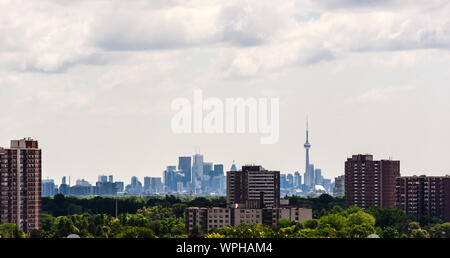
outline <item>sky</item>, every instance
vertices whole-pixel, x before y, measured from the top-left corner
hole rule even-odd
[[[142,0],[42,0],[36,1],[0,0],[0,146],[9,147],[10,140],[32,137],[38,140],[43,152],[43,178],[54,178],[58,184],[63,176],[94,182],[100,174],[114,175],[116,180],[130,181],[131,176],[160,176],[167,165],[177,165],[178,156],[192,156],[199,147],[206,161],[223,164],[227,170],[234,160],[236,165],[255,164],[284,173],[303,172],[305,164],[305,119],[309,116],[311,152],[311,163],[320,168],[324,177],[333,178],[344,173],[344,161],[353,154],[370,153],[377,159],[400,159],[402,175],[449,175],[450,132],[450,3],[445,0],[258,0],[251,1]],[[170,106],[175,98],[192,98],[195,89],[201,89],[205,98],[278,98],[280,103],[280,137],[276,144],[260,144],[260,134],[175,134],[171,128],[171,120],[175,113]]]

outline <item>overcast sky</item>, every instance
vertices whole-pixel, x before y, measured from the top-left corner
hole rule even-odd
[[[156,0],[148,1],[54,0],[0,0],[0,146],[9,147],[9,141],[29,136],[38,139],[43,152],[43,177],[55,178],[58,184],[62,176],[71,176],[73,184],[76,179],[96,180],[98,174],[114,174],[118,180],[130,181],[131,176],[161,176],[166,165],[176,165],[180,155],[192,155],[197,145],[207,161],[223,163],[228,170],[234,159],[238,166],[248,163],[262,164],[265,168],[288,173],[304,170],[305,118],[310,117],[311,162],[322,169],[324,176],[330,178],[343,174],[345,159],[353,154],[370,152],[377,159],[391,158],[401,160],[401,174],[406,175],[418,174],[439,175],[450,174],[449,156],[450,152],[450,3],[446,0],[334,0],[294,1],[288,0],[222,1]],[[276,97],[280,99],[280,137],[277,144],[261,146],[258,134],[174,134],[169,126],[172,118],[171,101],[179,97],[192,98],[194,89],[201,89],[206,97],[229,98],[246,97]]]

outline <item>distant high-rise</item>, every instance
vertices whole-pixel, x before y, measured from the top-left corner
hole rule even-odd
[[[144,192],[149,193],[150,193],[150,184],[151,178],[149,177],[144,177],[144,184],[143,188]]]
[[[163,185],[160,177],[146,177],[148,178],[148,182],[149,186],[147,191],[151,194],[158,194],[163,192]]]
[[[382,208],[389,207],[395,207],[395,198],[396,178],[400,176],[400,161],[386,160],[374,161],[372,155],[360,155],[354,155],[345,162],[345,195],[347,208],[349,206],[357,206],[363,208],[369,208],[374,206]]]
[[[297,170],[294,174],[294,187],[298,188],[301,187],[302,183],[302,177],[298,171]]]
[[[42,196],[53,196],[57,193],[56,192],[54,181],[53,179],[42,179]]]
[[[176,166],[167,166],[166,170],[163,172],[164,178],[164,183],[166,190],[167,193],[170,193],[179,192],[180,187],[179,189],[178,183],[183,183],[184,181],[184,176],[183,172],[179,171],[176,170]]]
[[[204,177],[209,176],[213,176],[213,171],[214,173],[213,167],[213,163],[209,162],[203,162],[203,175]]]
[[[340,196],[344,196],[345,194],[345,175],[343,175],[335,178],[335,182],[333,192],[333,196],[337,197]]]
[[[185,187],[189,186],[191,183],[192,178],[191,173],[191,158],[190,156],[186,156],[184,157],[179,157],[178,168],[178,170],[182,171],[184,175],[185,179],[184,184]]]
[[[193,190],[197,193],[201,192],[203,176],[203,155],[199,154],[195,154],[193,158],[192,177],[192,186]]]
[[[41,229],[41,209],[42,182],[41,177],[42,173],[41,166],[41,150],[38,146],[38,141],[28,138],[20,140],[12,140],[11,145],[9,149],[0,148],[0,176],[2,184],[0,186],[0,195],[2,199],[0,203],[0,224],[9,223],[15,224],[25,232],[29,234],[35,229],[37,230]]]
[[[115,184],[115,188],[117,189],[117,192],[123,192],[124,190],[124,182],[122,181],[117,181],[113,184]]]
[[[113,175],[109,175],[108,180],[108,182],[113,183]]]
[[[315,169],[314,172],[314,177],[315,185],[323,185],[323,180],[322,173],[321,169]]]
[[[105,182],[106,183],[107,182],[107,178],[109,178],[105,175],[99,175],[98,178],[98,182]]]
[[[231,171],[227,172],[227,203],[228,207],[233,207],[237,205],[240,207],[253,208],[275,207],[275,208],[280,206],[280,171],[273,171],[263,170],[261,166],[243,166],[241,171]]]
[[[224,176],[224,171],[223,164],[215,164],[214,167],[214,176]]]
[[[233,163],[230,169],[230,171],[237,171],[237,168],[234,161],[233,162]]]
[[[125,191],[130,194],[141,194],[143,189],[142,188],[142,184],[138,179],[137,177],[133,176],[131,179],[131,184],[130,184],[125,187]]]

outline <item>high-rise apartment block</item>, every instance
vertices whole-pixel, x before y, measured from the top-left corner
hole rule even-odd
[[[273,207],[275,208],[280,206],[280,171],[269,171],[264,169],[260,166],[243,166],[241,171],[231,171],[227,172],[227,203],[228,207],[257,208]]]
[[[32,230],[41,228],[41,173],[41,149],[38,148],[38,141],[29,138],[19,140],[12,140],[10,148],[0,148],[0,224],[7,223],[12,223],[17,225],[25,232],[29,234]]]
[[[407,214],[413,215],[417,217],[426,216],[437,217],[447,222],[450,222],[450,176],[438,176],[440,177],[427,176],[421,175],[423,176],[406,176],[397,178],[396,183],[396,208],[403,210]]]
[[[374,160],[372,155],[360,155],[354,155],[345,162],[345,195],[347,208],[349,206],[357,206],[363,208],[369,208],[373,206],[382,208],[389,207],[395,207],[396,196],[395,192],[396,186],[396,178],[400,176],[400,161],[388,160]]]

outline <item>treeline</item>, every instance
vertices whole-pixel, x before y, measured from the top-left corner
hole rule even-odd
[[[48,238],[64,238],[72,234],[75,234],[83,238],[163,238],[186,237],[183,211],[186,204],[177,203],[172,207],[163,207],[160,205],[138,209],[135,214],[123,213],[116,217],[105,214],[99,214],[93,215],[88,213],[54,217],[54,216],[44,213],[42,219],[42,230],[33,232],[31,237]]]
[[[276,227],[272,227],[254,224],[252,225],[242,224],[236,227],[230,227],[220,228],[202,237],[211,238],[365,238],[369,237],[392,238],[450,238],[450,223],[444,223],[440,220],[435,218],[422,218],[417,221],[413,217],[405,215],[403,211],[390,208],[381,209],[377,208],[373,208],[365,211],[357,207],[351,207],[345,210],[338,206],[336,206],[325,215],[317,219],[313,219],[300,223],[295,223],[288,220],[279,220]]]
[[[197,197],[191,200],[187,197],[177,197],[172,195],[160,196],[145,196],[141,197],[137,196],[105,197],[95,196],[97,197],[86,197],[82,198],[73,196],[66,196],[59,194],[52,197],[42,197],[42,211],[55,217],[86,213],[94,215],[97,214],[103,214],[113,216],[115,216],[117,206],[117,214],[123,214],[125,213],[134,214],[144,207],[151,207],[155,206],[168,207],[205,207],[209,206],[224,207],[226,206],[226,198],[222,196],[218,197]]]
[[[345,209],[345,199],[342,197],[334,197],[327,194],[323,194],[318,197],[310,197],[290,196],[286,196],[283,198],[289,200],[289,204],[295,206],[299,206],[313,209],[313,218],[319,218],[327,214],[328,211],[337,206]]]
[[[260,225],[250,225],[242,224],[236,227],[228,227],[217,229],[210,234],[202,235],[194,230],[189,237],[185,232],[184,215],[185,208],[193,206],[204,207],[210,206],[225,207],[226,203],[225,197],[198,197],[191,200],[186,197],[179,197],[170,195],[164,196],[138,197],[117,197],[118,216],[115,217],[116,198],[110,197],[101,197],[81,198],[59,195],[52,198],[43,198],[42,230],[35,230],[28,236],[15,225],[7,223],[0,226],[0,238],[19,238],[23,237],[40,238],[64,238],[71,234],[76,234],[84,238],[172,238],[176,237],[237,238],[363,238],[373,235],[384,238],[432,238],[450,237],[450,223],[443,223],[439,218],[425,217],[418,218],[405,214],[403,211],[391,208],[380,209],[375,207],[365,210],[355,207],[344,209],[344,198],[334,198],[328,195],[323,195],[317,198],[295,197],[287,197],[292,205],[296,205],[313,208],[313,219],[298,224],[287,220],[280,220],[275,227]]]

